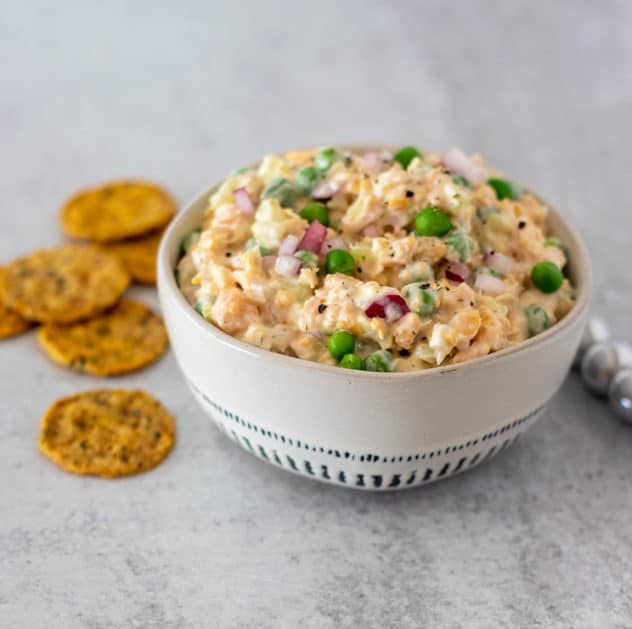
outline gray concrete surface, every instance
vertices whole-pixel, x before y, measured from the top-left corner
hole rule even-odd
[[[315,143],[381,141],[444,148],[457,143],[529,183],[562,209],[583,233],[595,263],[594,311],[606,315],[618,335],[632,337],[629,324],[632,305],[630,167],[632,160],[632,5],[628,2],[273,2],[8,2],[0,2],[0,258],[60,241],[55,215],[62,200],[80,186],[118,176],[137,175],[165,182],[182,201],[202,186],[267,151]],[[49,364],[30,333],[0,346],[0,628],[210,627],[214,628],[555,627],[632,627],[632,430],[622,426],[570,376],[541,423],[515,447],[480,469],[428,488],[394,495],[355,494],[288,476],[238,450],[211,427],[186,390],[171,354],[147,370],[108,384],[143,387],[159,396],[179,418],[179,439],[173,455],[156,471],[134,478],[109,481],[65,475],[36,452],[39,417],[55,397],[103,384]]]

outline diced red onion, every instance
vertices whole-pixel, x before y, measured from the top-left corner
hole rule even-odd
[[[299,250],[304,250],[319,254],[320,250],[327,235],[327,228],[321,224],[318,220],[314,220],[307,229],[298,247]]]
[[[460,148],[451,148],[442,155],[442,164],[452,173],[466,178],[472,185],[478,185],[486,180],[486,173],[484,168],[472,162],[468,156]]]
[[[298,245],[300,240],[297,236],[290,234],[283,240],[280,246],[278,251],[278,255],[281,256],[285,255],[290,256],[294,254],[297,250]]]
[[[276,258],[274,267],[275,271],[279,274],[286,277],[294,277],[298,275],[302,265],[302,261],[294,256],[290,255],[281,255]]]
[[[445,270],[445,275],[447,279],[458,283],[465,282],[469,277],[471,273],[470,269],[467,265],[460,263],[450,263]]]
[[[255,213],[255,206],[246,188],[242,186],[241,188],[235,189],[233,193],[237,207],[245,214],[251,216]]]
[[[410,311],[406,301],[398,294],[389,294],[381,297],[370,304],[365,311],[366,316],[370,318],[382,318],[391,323],[398,320]]]
[[[376,225],[369,225],[364,228],[362,233],[365,237],[369,237],[371,238],[376,237],[379,235],[379,231]]]
[[[402,212],[392,214],[388,215],[384,221],[384,225],[389,225],[393,227],[395,231],[396,231],[405,226],[410,220],[406,213]]]
[[[335,237],[328,238],[324,241],[320,251],[320,255],[325,255],[333,249],[348,250],[348,246],[346,241],[340,236],[333,236]]]
[[[368,152],[363,155],[363,167],[367,169],[382,169],[384,165],[392,160],[392,153],[386,150],[381,150],[379,153],[374,151]]]
[[[478,289],[484,292],[496,295],[503,293],[507,288],[505,282],[499,278],[493,276],[486,273],[478,273],[474,285]]]
[[[313,188],[311,192],[311,196],[316,199],[328,199],[334,196],[339,189],[339,185],[337,183],[330,181],[323,181],[314,188]]]
[[[276,260],[276,256],[270,255],[266,256],[262,256],[261,261],[262,267],[264,271],[268,271],[275,267]]]
[[[510,273],[513,267],[514,261],[512,257],[493,251],[491,251],[486,253],[483,259],[484,264],[492,268],[503,275]]]
[[[363,155],[363,167],[367,169],[377,169],[381,165],[381,161],[379,156],[377,152],[368,152]]]

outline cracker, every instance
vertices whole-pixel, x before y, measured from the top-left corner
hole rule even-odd
[[[165,190],[151,183],[139,181],[118,181],[83,190],[67,201],[62,208],[60,220],[63,232],[68,236],[95,241],[100,243],[114,241],[142,235],[166,225],[172,217],[176,207],[176,203]]]
[[[64,470],[78,474],[114,477],[143,472],[156,466],[167,456],[175,440],[175,420],[157,399],[143,391],[114,389],[88,391],[58,400],[47,411],[41,421],[39,444],[40,451]]]
[[[23,318],[19,314],[0,303],[0,339],[3,339],[18,335],[30,329],[31,323]]]
[[[0,339],[3,339],[18,335],[31,328],[31,323],[25,319],[18,313],[4,305],[4,303],[0,300]],[[0,275],[1,277],[3,272],[0,268]]]
[[[118,259],[94,247],[70,245],[38,251],[13,261],[5,267],[4,272],[0,277],[0,297],[6,306],[16,311],[27,320],[43,322],[69,323],[88,318],[101,312],[115,303],[131,282],[129,275]]]
[[[126,373],[146,366],[163,354],[168,344],[168,337],[162,321],[145,305],[124,298],[113,309],[91,320],[70,325],[47,324],[39,330],[38,339],[41,346],[53,361],[77,371],[90,373],[99,376],[108,376]]]
[[[116,256],[123,264],[131,276],[134,281],[145,284],[156,284],[156,267],[157,253],[163,231],[159,231],[146,236],[102,245],[102,248],[109,253]]]

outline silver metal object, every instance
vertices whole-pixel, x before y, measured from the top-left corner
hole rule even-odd
[[[610,383],[619,369],[626,368],[632,368],[632,346],[626,343],[611,342],[596,343],[587,349],[581,361],[581,375],[585,385],[593,392],[604,397],[607,393]]]
[[[632,369],[628,368],[618,371],[612,380],[609,387],[608,394],[611,406],[617,416],[624,422],[632,425]]]
[[[606,342],[610,337],[610,332],[608,327],[604,320],[598,317],[591,317],[588,321],[584,330],[573,364],[573,368],[579,369],[583,358],[588,349],[594,344]]]

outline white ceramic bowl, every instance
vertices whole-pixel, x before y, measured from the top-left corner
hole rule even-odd
[[[217,426],[231,439],[257,457],[280,468],[315,479],[347,487],[377,490],[389,490],[413,487],[469,470],[508,447],[540,417],[546,404],[560,387],[573,359],[583,329],[590,289],[590,269],[586,250],[574,230],[553,210],[549,220],[553,233],[561,237],[570,250],[569,274],[577,290],[577,301],[568,316],[547,331],[514,347],[469,362],[421,371],[389,374],[346,370],[273,353],[236,340],[200,317],[183,297],[173,279],[182,237],[199,225],[210,194],[217,186],[211,186],[193,199],[174,219],[163,238],[158,256],[158,288],[165,320],[176,358],[192,393]]]

